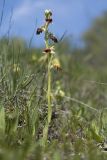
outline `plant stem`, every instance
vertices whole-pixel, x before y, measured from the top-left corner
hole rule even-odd
[[[48,125],[51,121],[52,110],[51,101],[51,71],[50,66],[51,68],[51,61],[52,57],[53,56],[49,57],[48,68],[48,90],[47,94],[48,100]]]
[[[47,70],[48,74],[48,81],[47,88],[48,86],[47,91],[47,95],[48,109],[48,115],[46,124],[43,131],[43,147],[45,145],[47,140],[48,134],[49,125],[51,121],[52,112],[51,99],[51,67],[52,55],[48,54],[50,55],[46,55],[48,56],[48,72]],[[49,48],[49,44],[47,36],[48,34],[48,23],[46,23],[45,28],[45,42],[46,48]]]

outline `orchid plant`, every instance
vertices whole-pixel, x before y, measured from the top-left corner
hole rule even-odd
[[[59,60],[57,57],[55,50],[55,43],[58,43],[58,39],[56,37],[53,33],[49,31],[49,27],[51,23],[52,24],[53,21],[52,16],[52,11],[50,10],[45,10],[45,21],[44,25],[38,28],[37,29],[36,34],[39,35],[42,33],[44,33],[45,47],[44,51],[43,49],[43,53],[44,55],[43,56],[45,60],[47,63],[47,98],[48,108],[48,112],[46,124],[43,131],[43,146],[46,143],[48,135],[48,131],[50,123],[51,123],[52,111],[52,106],[51,89],[51,84],[52,76],[51,71],[54,67],[56,70],[60,70],[61,68]]]

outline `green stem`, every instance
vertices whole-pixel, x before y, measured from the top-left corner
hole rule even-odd
[[[51,63],[52,55],[49,59],[48,66],[48,90],[47,94],[48,100],[48,125],[51,121],[52,110],[51,101],[51,71],[50,66],[51,68]]]
[[[48,54],[50,55],[46,55],[48,56],[48,82],[47,87],[48,87],[47,91],[47,95],[48,109],[48,115],[46,124],[43,131],[43,143],[42,141],[44,147],[45,145],[47,140],[48,134],[49,125],[51,121],[52,112],[51,99],[51,67],[52,55]],[[46,48],[49,48],[49,44],[47,36],[48,32],[48,24],[46,24],[45,29],[45,40]]]
[[[51,103],[51,67],[52,55],[49,54],[48,57],[48,89],[47,93],[48,107],[48,126],[51,121],[52,110]],[[46,48],[49,48],[48,35],[48,25],[50,24],[46,23],[45,30],[45,40]]]

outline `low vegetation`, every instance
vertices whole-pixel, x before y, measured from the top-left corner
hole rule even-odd
[[[65,39],[58,43],[49,43],[50,39],[55,42],[58,41],[54,35],[48,31],[48,25],[53,20],[51,19],[52,13],[49,11],[45,11],[46,24],[37,30],[37,34],[45,31],[45,37],[46,47],[43,54],[43,50],[39,48],[29,48],[25,42],[19,38],[1,38],[0,43],[0,160],[71,160],[107,160],[106,146],[107,128],[107,76],[106,53],[106,44],[105,44],[107,37],[105,28],[107,29],[106,24],[106,18],[101,17],[99,21],[97,20],[90,30],[84,34],[84,40],[85,46],[82,48],[75,48],[69,40]],[[99,32],[96,31],[97,26],[99,26]],[[94,43],[90,43],[92,39]],[[49,53],[46,52],[48,48]],[[54,46],[56,50],[54,51]]]

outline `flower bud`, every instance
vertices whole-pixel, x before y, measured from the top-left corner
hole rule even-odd
[[[54,59],[52,65],[53,63],[53,68],[58,69],[56,70],[61,70],[61,66],[59,60],[56,58]]]
[[[20,66],[17,64],[13,64],[13,68],[12,68],[14,73],[16,73],[20,72]]]
[[[47,19],[49,17],[52,16],[52,14],[51,10],[45,10],[45,15]]]

